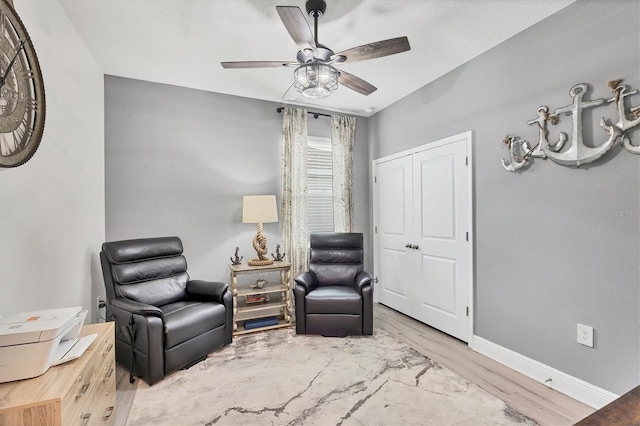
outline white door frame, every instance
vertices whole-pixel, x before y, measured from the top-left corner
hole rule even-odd
[[[468,167],[467,180],[469,190],[468,193],[468,204],[471,210],[468,216],[467,228],[469,233],[468,240],[468,257],[469,261],[468,270],[468,295],[469,317],[468,315],[469,326],[468,345],[472,347],[472,339],[474,335],[474,303],[475,297],[474,286],[474,231],[473,227],[474,219],[474,208],[473,199],[474,191],[473,182],[472,131],[468,131],[462,133],[412,148],[377,159],[372,161],[372,166],[373,178],[375,181],[375,171],[378,164],[438,147],[459,141],[464,138],[467,142],[467,163]],[[375,201],[373,203],[373,230],[372,228],[374,255],[374,280],[378,275],[378,241],[377,226],[379,218],[379,214]],[[377,199],[377,188],[374,181],[372,181],[373,189],[373,200]],[[378,304],[378,290],[374,283],[374,302]]]

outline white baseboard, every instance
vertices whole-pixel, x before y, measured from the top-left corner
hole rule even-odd
[[[512,369],[552,388],[585,404],[597,409],[601,408],[620,396],[596,386],[513,351],[473,334],[469,344],[472,349]]]

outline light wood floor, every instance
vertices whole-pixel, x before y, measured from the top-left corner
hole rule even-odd
[[[374,308],[374,324],[376,328],[382,329],[419,352],[446,367],[500,399],[515,409],[534,419],[543,425],[572,425],[595,411],[595,410],[478,353],[470,349],[467,344],[384,306],[376,304]],[[128,378],[128,372],[118,365],[117,374],[117,398],[116,425],[125,425],[135,393],[139,379],[130,385]]]
[[[506,402],[510,406],[543,425],[572,425],[596,410],[552,389],[472,350],[463,342],[382,305],[375,305],[374,310],[374,326],[384,330],[399,340],[426,356],[455,372],[469,381],[476,384],[489,393]]]
[[[116,416],[114,422],[115,426],[124,426],[128,417],[129,412],[133,402],[139,379],[136,379],[132,385],[129,381],[129,372],[120,364],[116,363]]]

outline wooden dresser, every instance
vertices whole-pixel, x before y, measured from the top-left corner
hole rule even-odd
[[[98,334],[94,341],[80,358],[51,368],[44,374],[35,378],[0,384],[0,425],[22,426],[55,425],[112,425],[115,419],[116,389],[114,334],[114,322],[84,325],[81,335]]]
[[[580,421],[574,426],[606,426],[621,425],[625,426],[640,425],[640,386],[638,386],[597,411]]]

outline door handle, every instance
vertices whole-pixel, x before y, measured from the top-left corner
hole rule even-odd
[[[416,250],[420,248],[419,247],[416,243],[416,245],[413,245],[411,248]]]
[[[404,246],[407,248],[412,248],[412,247],[411,243],[408,243]]]

